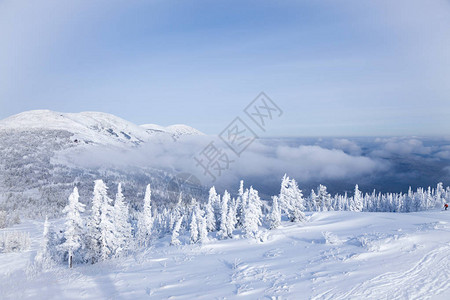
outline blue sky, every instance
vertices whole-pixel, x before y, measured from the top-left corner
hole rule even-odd
[[[450,2],[446,0],[424,1],[134,1],[7,1],[0,1],[0,119],[30,109],[48,109],[65,112],[102,111],[111,113],[138,124],[153,123],[164,125],[184,123],[210,134],[218,134],[261,91],[265,91],[284,111],[283,116],[269,125],[266,135],[281,136],[448,135],[450,129]]]

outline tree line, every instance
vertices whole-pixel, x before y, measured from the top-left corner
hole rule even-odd
[[[239,236],[264,240],[267,236],[267,230],[275,229],[282,225],[282,220],[294,222],[306,222],[305,211],[327,211],[410,212],[442,207],[450,197],[450,187],[444,188],[441,182],[435,188],[418,188],[414,193],[410,187],[408,193],[362,193],[357,184],[352,196],[338,194],[331,196],[322,184],[306,198],[295,180],[285,175],[282,180],[279,194],[266,201],[262,200],[254,187],[244,188],[244,183],[240,180],[240,187],[233,196],[227,191],[219,195],[214,187],[210,188],[208,198],[201,201],[193,199],[187,204],[180,193],[178,203],[172,207],[159,208],[152,204],[151,186],[147,185],[141,209],[137,210],[130,207],[122,193],[122,184],[118,184],[114,200],[108,196],[108,188],[102,180],[95,180],[90,210],[86,211],[85,205],[80,202],[77,186],[74,188],[63,211],[65,218],[64,230],[56,232],[47,220],[44,224],[43,242],[36,258],[37,263],[42,264],[61,263],[66,262],[70,268],[75,263],[94,263],[116,257],[127,255],[139,249],[149,247],[153,241],[159,238],[168,237],[171,245],[206,243],[212,239],[227,239]]]

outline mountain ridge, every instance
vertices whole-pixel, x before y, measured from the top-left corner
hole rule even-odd
[[[6,118],[0,121],[0,130],[32,130],[36,129],[55,130],[64,130],[73,134],[73,141],[98,144],[121,144],[121,143],[137,145],[149,141],[155,137],[162,137],[167,136],[176,139],[188,135],[205,135],[196,129],[187,125],[181,124],[177,124],[165,127],[159,125],[151,124],[138,125],[109,113],[89,111],[76,113],[64,113],[48,110],[30,110]]]

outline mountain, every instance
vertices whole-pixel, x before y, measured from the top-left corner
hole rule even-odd
[[[84,202],[88,202],[91,196],[93,179],[103,178],[111,188],[110,194],[113,198],[115,192],[113,188],[119,182],[124,183],[124,192],[132,205],[140,205],[141,199],[140,191],[144,192],[146,184],[151,183],[155,202],[169,202],[177,200],[178,195],[168,194],[167,187],[176,174],[169,169],[164,170],[147,167],[135,167],[88,166],[70,162],[64,158],[69,154],[73,157],[87,157],[100,154],[115,149],[126,155],[134,149],[148,145],[172,148],[176,140],[187,136],[204,135],[199,131],[186,125],[176,125],[165,127],[154,125],[137,125],[113,115],[99,112],[63,113],[46,110],[36,110],[20,113],[0,121],[0,210],[10,211],[18,211],[31,217],[50,215],[58,215],[74,185],[78,186]],[[153,159],[149,153],[148,160]]]
[[[61,113],[48,110],[34,110],[17,114],[0,121],[0,131],[11,130],[25,131],[32,130],[50,130],[65,131],[72,134],[72,140],[78,143],[112,145],[128,144],[137,145],[151,140],[155,135],[162,136],[168,136],[178,138],[185,135],[204,135],[201,132],[187,125],[173,125],[168,127],[164,127],[157,125],[145,125],[139,126],[111,114],[99,112]]]

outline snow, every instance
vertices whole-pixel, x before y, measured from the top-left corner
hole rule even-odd
[[[205,134],[196,129],[187,125],[181,124],[176,124],[165,127],[159,125],[153,124],[144,124],[139,126],[143,128],[150,134],[156,135],[161,134],[167,134],[171,135],[174,139],[178,139],[182,136],[197,135],[203,135]]]
[[[207,299],[239,297],[245,299],[267,298],[292,299],[445,299],[450,288],[450,256],[450,212],[435,210],[425,212],[407,213],[327,212],[306,213],[307,221],[303,223],[294,223],[283,221],[281,227],[267,232],[267,240],[263,242],[253,239],[242,238],[218,240],[210,233],[210,241],[202,245],[188,245],[188,233],[180,233],[181,246],[170,246],[170,236],[154,241],[148,249],[125,258],[114,259],[93,265],[76,265],[70,270],[63,265],[38,272],[30,272],[30,264],[38,249],[42,236],[43,222],[30,221],[2,231],[20,230],[31,233],[32,243],[30,250],[18,253],[0,253],[0,299],[119,299],[166,298],[187,299],[198,298]],[[52,220],[54,227],[62,226],[63,220]]]
[[[0,130],[28,130],[32,129],[51,130],[61,130],[70,132],[74,134],[73,139],[82,142],[109,145],[124,143],[139,144],[148,141],[155,136],[156,131],[167,136],[179,137],[185,135],[204,135],[199,131],[186,125],[174,125],[167,127],[151,124],[140,126],[108,113],[97,112],[64,113],[47,110],[33,110],[17,114],[0,121]]]

